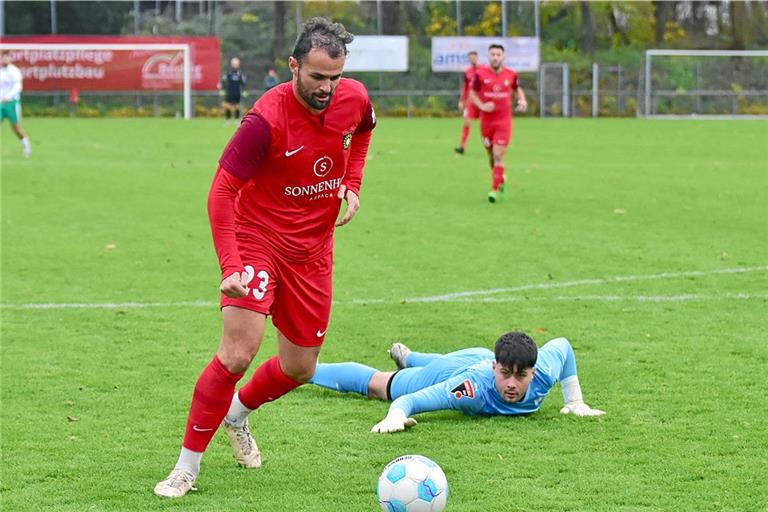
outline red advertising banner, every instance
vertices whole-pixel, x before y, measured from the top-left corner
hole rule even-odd
[[[181,90],[183,83],[183,50],[143,49],[46,49],[6,49],[15,64],[24,74],[24,90],[69,90],[73,89],[107,91],[166,90]],[[216,90],[220,76],[220,43],[218,37],[136,36],[81,36],[50,35],[46,36],[7,36],[0,39],[5,44],[190,44],[192,90]]]

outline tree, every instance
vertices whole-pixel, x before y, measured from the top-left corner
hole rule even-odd
[[[126,20],[131,18],[132,2],[85,2],[81,1],[65,2],[59,2],[55,3],[55,8],[57,23],[57,34],[120,34],[126,24]],[[34,35],[51,33],[51,5],[49,1],[35,1],[31,2],[5,1],[5,27],[7,35]]]
[[[286,45],[285,23],[286,19],[286,4],[282,1],[275,1],[274,4],[273,38],[272,51],[272,56],[275,61],[283,57],[282,52]]]
[[[757,42],[764,46],[768,41],[768,25],[767,23],[768,17],[766,1],[757,1],[754,6],[752,16],[755,37]]]
[[[658,45],[662,44],[664,40],[666,24],[669,10],[670,2],[665,1],[656,0],[652,2],[654,7],[655,37],[655,43]]]
[[[730,3],[731,33],[732,35],[731,42],[731,49],[741,50],[745,49],[749,41],[749,21],[747,11],[749,7],[748,2],[732,1]]]
[[[450,11],[450,5],[445,2],[430,2],[428,8],[429,16],[429,20],[425,27],[426,36],[449,36],[456,35],[458,30],[457,23],[454,13]]]
[[[493,36],[499,35],[501,31],[501,24],[502,18],[501,7],[499,3],[493,2],[486,5],[481,18],[474,24],[464,26],[464,35]]]
[[[623,45],[628,45],[630,41],[627,31],[626,20],[627,16],[620,12],[618,8],[611,5],[608,10],[609,34],[610,32],[613,47],[619,47]]]
[[[590,5],[588,1],[582,0],[580,1],[581,21],[581,29],[580,48],[582,52],[589,54],[593,54],[596,47],[596,28]]]

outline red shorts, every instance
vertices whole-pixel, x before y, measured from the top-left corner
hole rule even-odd
[[[323,343],[329,320],[332,298],[332,253],[309,262],[297,263],[284,260],[272,250],[268,243],[258,238],[238,233],[238,243],[240,255],[250,280],[248,294],[240,298],[230,298],[222,294],[221,306],[235,306],[272,316],[273,325],[294,344],[301,346],[319,346]]]
[[[498,121],[486,122],[481,121],[481,135],[483,143],[486,148],[490,148],[494,145],[503,146],[507,147],[511,139],[512,125],[511,119]]]
[[[479,119],[480,113],[479,108],[470,101],[468,101],[464,109],[463,114],[464,119],[469,120],[474,120]]]

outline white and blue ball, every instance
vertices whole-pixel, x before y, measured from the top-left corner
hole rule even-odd
[[[445,508],[448,496],[448,484],[444,473],[438,464],[426,457],[418,455],[404,455],[393,460],[385,467],[378,481],[377,494],[382,510],[386,512],[442,512]]]

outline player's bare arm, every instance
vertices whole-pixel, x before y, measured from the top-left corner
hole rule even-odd
[[[346,185],[341,185],[337,197],[341,200],[346,200],[347,204],[347,207],[343,218],[336,222],[335,226],[338,227],[345,225],[353,218],[360,206],[359,197],[353,190],[347,190]]]
[[[486,112],[490,112],[494,110],[495,106],[494,102],[482,102],[482,101],[474,90],[470,90],[470,99],[472,103],[476,106],[482,111]]]
[[[525,94],[522,87],[518,87],[516,91],[517,106],[515,110],[518,112],[526,112],[528,106]]]

